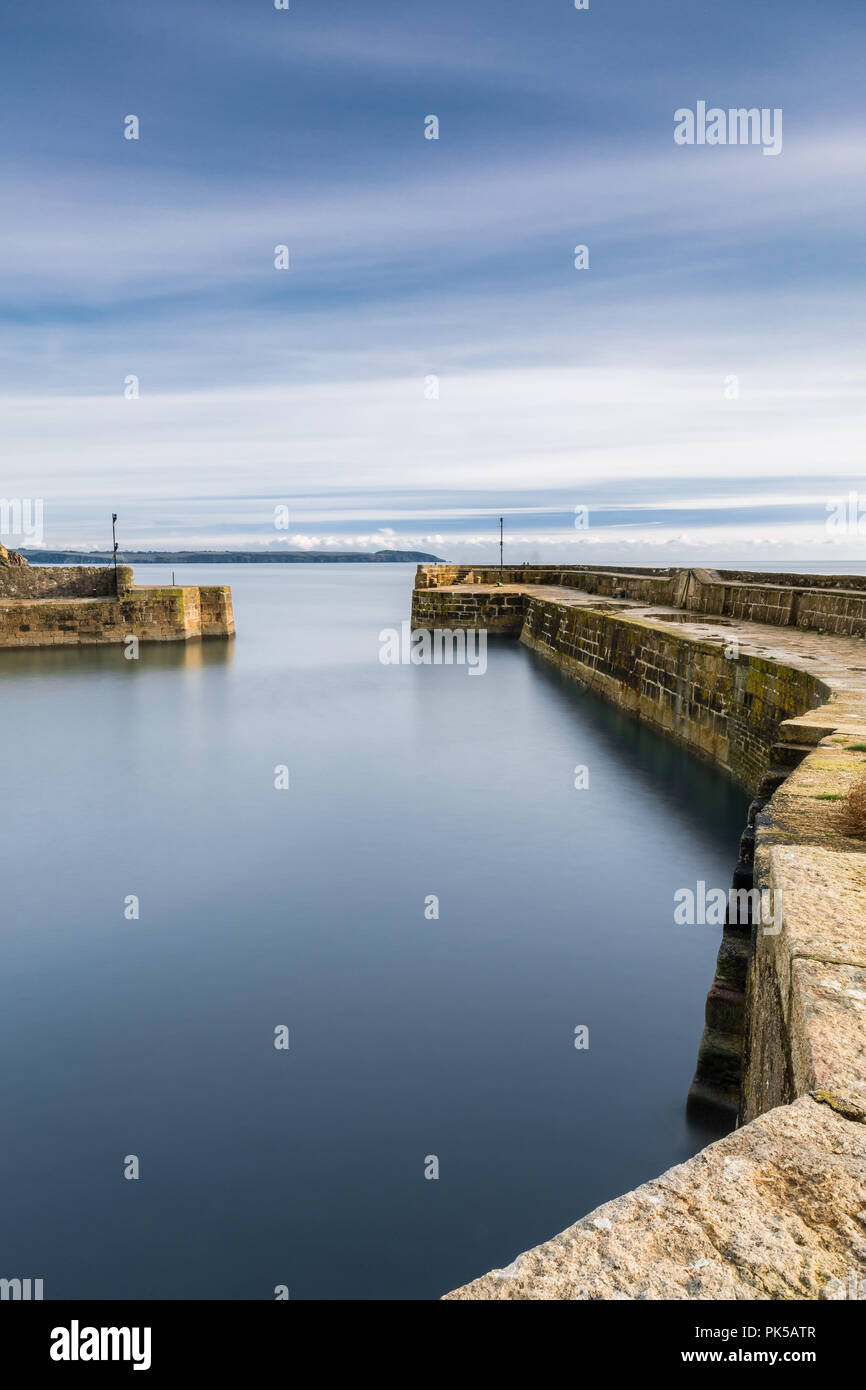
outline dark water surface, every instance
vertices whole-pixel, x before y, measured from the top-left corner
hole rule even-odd
[[[549,1237],[596,1205],[690,1155],[707,1139],[683,1118],[720,932],[673,925],[673,892],[700,879],[727,889],[747,800],[726,778],[566,681],[514,642],[491,643],[484,677],[460,667],[381,666],[378,633],[409,616],[411,566],[178,567],[178,582],[231,582],[238,626],[236,643],[142,647],[138,663],[116,648],[0,653],[5,752],[0,1007],[3,1220],[0,1224],[0,1277],[44,1278],[45,1298],[272,1298],[279,1283],[295,1298],[432,1298]],[[290,791],[274,789],[275,765],[290,767]],[[140,1180],[123,1179],[124,1157],[139,1157]],[[277,1025],[290,1027],[290,1051],[273,1048]],[[574,1050],[574,1028],[589,1026],[590,1050]],[[574,790],[575,765],[589,767],[590,789]],[[439,1181],[424,1180],[425,1156],[439,1157]],[[124,919],[125,898],[139,895],[140,920]],[[167,582],[168,571],[139,569],[139,582]],[[424,920],[425,897],[439,896],[439,920]]]

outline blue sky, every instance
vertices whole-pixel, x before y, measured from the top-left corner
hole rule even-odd
[[[50,2],[6,8],[0,28],[5,71],[0,90],[4,210],[0,232],[3,495],[44,500],[44,545],[104,545],[112,507],[125,545],[337,548],[410,546],[461,559],[494,557],[501,513],[512,558],[569,562],[853,559],[866,547],[866,525],[827,528],[828,509],[853,490],[863,501],[865,139],[863,84],[866,20],[862,4],[600,0],[577,12],[571,0],[441,0],[436,4],[293,0],[287,12],[267,0]],[[783,109],[783,152],[768,159],[757,146],[676,146],[673,112],[697,104]],[[289,246],[291,269],[274,269],[274,246]],[[122,138],[126,115],[139,116],[140,140]],[[589,269],[574,270],[575,245],[589,246]],[[274,528],[276,505],[289,505],[289,529]],[[439,140],[423,138],[429,114],[439,117]],[[129,375],[139,378],[139,399],[124,398]]]

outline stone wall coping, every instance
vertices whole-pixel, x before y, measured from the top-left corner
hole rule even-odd
[[[843,1116],[822,1100],[808,1095],[787,1106],[778,1107],[649,1182],[601,1206],[548,1241],[444,1297],[449,1300],[787,1300],[846,1299],[853,1275],[860,1280],[866,1268],[862,1225],[858,1219],[866,1187],[866,1158],[862,1124]]]
[[[866,1275],[866,1238],[859,1222],[866,1205],[866,839],[851,838],[841,826],[839,804],[866,770],[866,658],[862,635],[824,633],[778,623],[630,599],[537,580],[535,572],[527,580],[486,585],[460,582],[436,586],[447,606],[448,590],[459,595],[460,620],[471,626],[504,593],[524,593],[523,630],[541,611],[546,643],[571,631],[579,610],[593,612],[612,629],[645,629],[660,651],[691,649],[718,660],[720,645],[738,639],[736,661],[764,671],[771,686],[787,672],[809,673],[816,706],[779,722],[778,747],[797,758],[754,821],[754,887],[781,895],[780,929],[752,928],[753,993],[774,980],[782,1010],[774,1045],[788,1050],[790,1092],[781,1098],[760,1073],[766,1039],[748,1032],[753,1055],[746,1123],[681,1166],[598,1209],[557,1237],[445,1297],[459,1299],[684,1298],[817,1298],[841,1296],[850,1270]],[[846,602],[846,592],[823,584],[820,598]],[[431,589],[422,586],[415,598],[429,605]],[[563,669],[581,679],[580,672],[565,662]],[[632,581],[658,576],[631,572]],[[669,1200],[674,1189],[686,1205]]]
[[[131,635],[142,641],[185,641],[204,638],[230,638],[235,632],[230,586],[221,585],[135,585],[132,566],[118,564],[115,576],[108,566],[44,566],[8,567],[9,584],[38,592],[4,594],[0,584],[0,648],[26,648],[65,645],[89,645],[124,642]]]

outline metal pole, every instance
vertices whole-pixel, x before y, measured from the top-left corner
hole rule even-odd
[[[117,546],[115,525],[117,520],[117,514],[112,513],[112,527],[113,549],[113,559],[115,574],[116,576],[117,568]]]
[[[502,574],[503,564],[503,518],[500,516],[500,574]]]

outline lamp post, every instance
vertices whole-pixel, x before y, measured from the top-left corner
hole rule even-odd
[[[502,578],[503,560],[503,517],[500,517],[500,578]]]
[[[112,512],[112,519],[113,559],[115,574],[117,574],[117,552],[116,529],[117,514]]]

